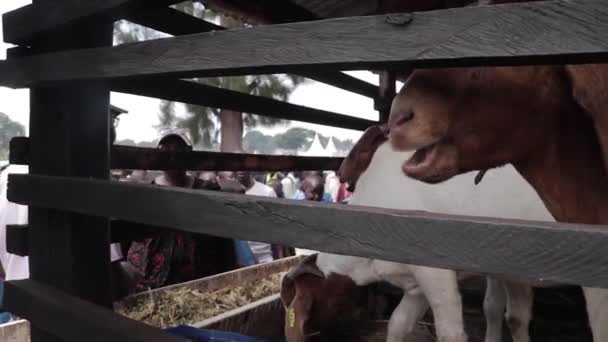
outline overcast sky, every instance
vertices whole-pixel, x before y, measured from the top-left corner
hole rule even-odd
[[[297,88],[290,97],[289,102],[368,119],[377,119],[377,113],[373,109],[373,101],[368,98],[353,94],[331,86],[315,82],[311,82]],[[157,131],[154,127],[158,122],[159,100],[119,93],[112,93],[111,98],[112,104],[128,110],[129,114],[121,116],[117,132],[118,139],[131,139],[137,141],[150,141],[156,139]],[[0,87],[0,112],[6,113],[13,119],[25,125],[27,130],[29,119],[29,90],[16,90]],[[311,128],[324,135],[335,136],[341,139],[350,138],[355,140],[360,136],[360,132],[297,122],[292,122],[290,125],[270,128],[258,128],[268,134],[274,134],[285,130],[289,127],[298,126]],[[0,0],[0,14],[31,3],[31,0]],[[367,72],[348,72],[354,76],[366,80],[377,85],[377,76]],[[6,49],[12,45],[0,43],[0,59],[6,59]]]

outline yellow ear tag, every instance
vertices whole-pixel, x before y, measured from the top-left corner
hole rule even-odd
[[[290,328],[294,328],[295,326],[295,311],[293,307],[289,307],[288,310],[287,315],[288,325]]]

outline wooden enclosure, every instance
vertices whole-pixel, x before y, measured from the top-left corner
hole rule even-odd
[[[507,274],[532,279],[607,288],[608,230],[593,226],[476,218],[259,198],[228,194],[109,182],[110,169],[275,170],[337,169],[341,159],[192,152],[176,155],[150,149],[109,146],[109,93],[116,91],[312,123],[361,130],[377,122],[188,82],[185,78],[270,73],[294,73],[374,99],[380,122],[386,120],[395,88],[395,77],[402,71],[420,67],[549,64],[608,62],[608,4],[605,0],[549,1],[506,5],[442,9],[437,11],[325,19],[300,8],[293,2],[227,1],[267,24],[244,29],[227,30],[170,8],[175,0],[35,0],[32,4],[4,15],[4,40],[17,45],[0,64],[0,86],[29,87],[31,99],[30,138],[12,141],[10,162],[29,164],[31,174],[10,176],[9,200],[30,206],[29,226],[9,230],[9,251],[29,256],[31,279],[7,283],[4,308],[32,322],[31,341],[181,341],[158,330],[112,313],[108,244],[122,237],[162,229],[174,229],[240,239],[257,240],[323,251],[475,272]],[[121,18],[168,33],[174,37],[112,47],[112,26]],[[380,87],[345,74],[343,70],[380,70]]]

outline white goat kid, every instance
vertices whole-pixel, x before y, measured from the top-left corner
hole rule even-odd
[[[546,221],[554,220],[532,187],[510,165],[489,171],[478,186],[473,184],[477,173],[469,173],[457,176],[443,183],[431,185],[405,177],[401,170],[402,163],[412,155],[408,152],[394,152],[388,143],[384,143],[376,151],[367,170],[360,176],[350,204],[396,209],[430,211],[439,213]],[[348,256],[320,253],[317,258],[317,266],[326,275],[335,273],[351,277],[360,286],[384,280],[404,290],[404,297],[389,319],[387,342],[402,342],[404,337],[413,330],[416,323],[430,306],[433,312],[438,340],[442,342],[465,342],[467,338],[464,328],[461,298],[458,288],[457,275],[454,271]],[[484,303],[487,325],[485,342],[500,342],[502,338],[502,320],[506,309],[507,321],[511,323],[512,335],[515,342],[529,342],[528,326],[531,318],[532,292],[530,286],[488,279],[488,289]]]

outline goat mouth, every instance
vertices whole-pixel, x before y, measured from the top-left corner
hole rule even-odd
[[[425,171],[428,171],[437,157],[437,143],[436,143],[417,149],[416,152],[403,164],[403,170],[409,175],[415,177],[420,177],[424,176]]]

